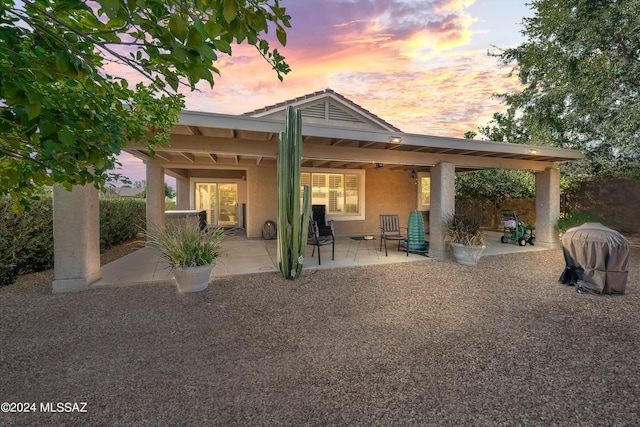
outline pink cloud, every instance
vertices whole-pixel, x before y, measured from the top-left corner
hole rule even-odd
[[[507,79],[508,69],[500,69],[496,60],[485,55],[489,45],[473,45],[479,32],[473,28],[479,18],[470,13],[474,0],[325,0],[303,1],[281,1],[292,19],[292,28],[288,30],[288,45],[283,48],[274,41],[274,34],[269,34],[272,45],[285,55],[293,71],[281,82],[252,46],[233,46],[233,57],[222,57],[216,64],[222,73],[212,90],[207,84],[200,84],[198,92],[186,93],[187,108],[229,114],[238,114],[329,87],[333,89],[405,131],[456,137],[487,123],[493,113],[502,109],[498,101],[491,98],[492,94],[516,89],[518,84],[515,78]]]

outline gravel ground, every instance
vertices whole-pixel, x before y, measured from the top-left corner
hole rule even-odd
[[[36,413],[0,413],[0,425],[127,425],[305,426],[507,425],[618,426],[639,424],[640,412],[640,248],[633,247],[626,296],[581,295],[556,282],[565,265],[560,250],[483,257],[475,268],[460,265],[450,260],[432,260],[394,265],[305,271],[298,281],[286,281],[278,274],[270,273],[215,279],[207,291],[183,296],[170,284],[95,290],[76,294],[51,295],[51,272],[34,274],[0,290],[0,402],[36,402]],[[84,413],[54,413],[41,411],[44,402],[87,402]]]

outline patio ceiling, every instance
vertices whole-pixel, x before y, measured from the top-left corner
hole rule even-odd
[[[489,168],[518,169],[541,171],[554,166],[555,163],[583,158],[579,151],[545,147],[461,139],[308,123],[303,123],[303,167],[365,169],[379,167],[395,169],[415,166],[417,171],[423,171],[440,162],[453,162],[458,170],[469,170]],[[282,121],[252,117],[185,111],[180,116],[178,124],[171,132],[171,144],[156,151],[154,160],[163,166],[169,175],[185,176],[184,169],[236,168],[246,165],[258,165],[276,162],[279,133],[285,128]],[[124,150],[145,161],[151,159],[143,144],[131,144]],[[396,137],[401,138],[401,142],[393,142]]]

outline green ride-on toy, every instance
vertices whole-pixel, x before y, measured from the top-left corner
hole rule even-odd
[[[516,242],[521,246],[525,246],[528,243],[533,246],[535,239],[533,227],[524,220],[517,217],[516,212],[512,211],[510,212],[502,212],[503,234],[501,237],[501,243]]]

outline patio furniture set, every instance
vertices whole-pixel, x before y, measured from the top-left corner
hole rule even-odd
[[[379,251],[381,251],[384,244],[385,256],[388,256],[387,240],[398,242],[398,252],[403,248],[408,253],[418,253],[426,256],[428,251],[428,241],[425,240],[424,224],[421,212],[415,211],[410,214],[408,227],[401,227],[397,214],[386,214],[380,215],[380,246]],[[313,246],[312,258],[318,248],[318,262],[321,266],[321,259],[320,250],[321,246],[332,245],[332,261],[335,255],[335,237],[333,221],[326,219],[326,207],[322,205],[313,205],[310,220],[307,244]],[[353,252],[355,261],[360,250],[360,245],[364,242],[366,251],[369,255],[373,252],[379,257],[375,244],[376,237],[372,235],[350,236],[350,243],[347,252],[347,257]],[[355,249],[351,248],[355,242]]]

